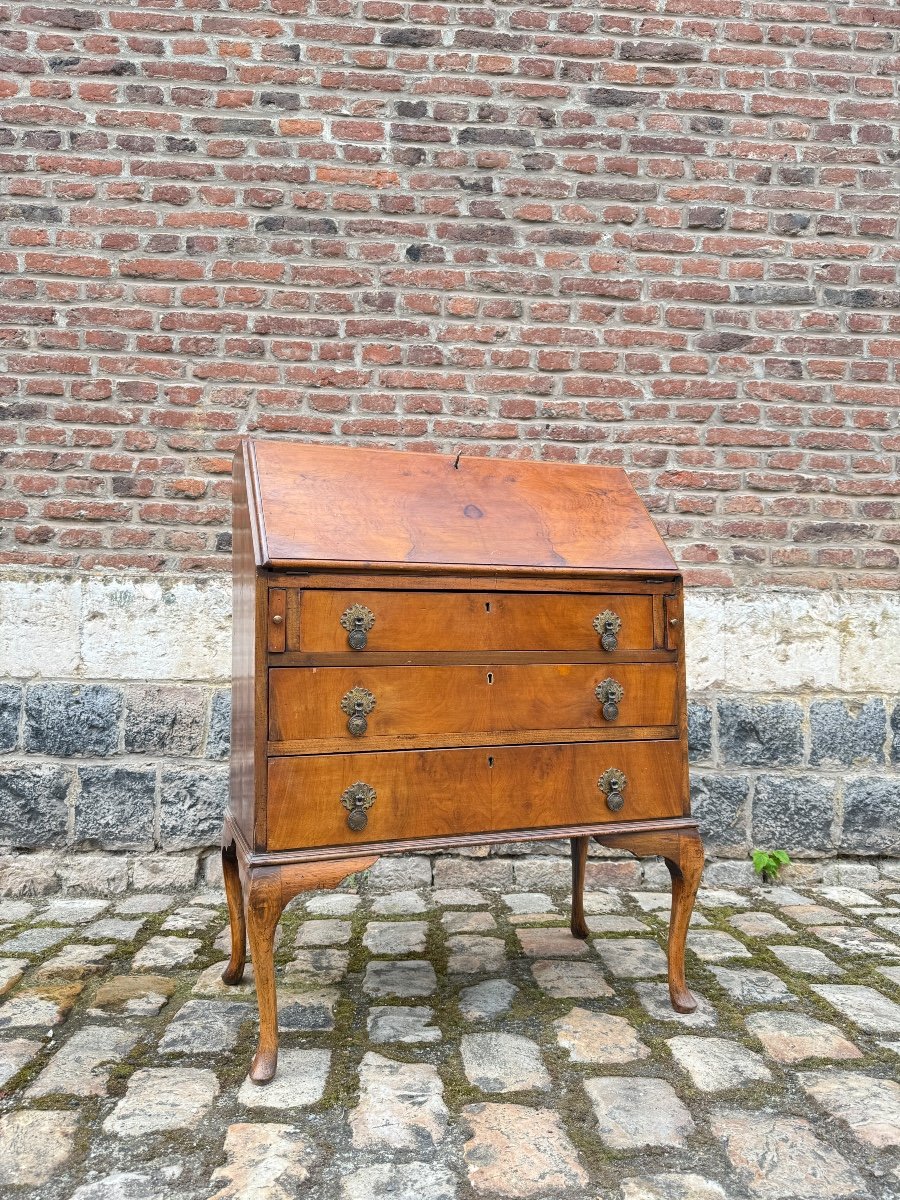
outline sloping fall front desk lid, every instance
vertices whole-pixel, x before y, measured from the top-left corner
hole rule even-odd
[[[246,439],[244,450],[248,502],[256,532],[258,565],[281,569],[360,568],[390,570],[500,569],[533,572],[632,572],[638,574],[674,574],[677,567],[623,470],[596,466],[380,450],[332,445]]]

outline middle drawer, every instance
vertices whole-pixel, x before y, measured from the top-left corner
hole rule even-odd
[[[340,750],[365,749],[375,739],[389,738],[420,742],[445,737],[527,731],[595,730],[638,726],[661,727],[677,724],[675,663],[617,664],[535,664],[490,666],[340,667],[276,668],[269,671],[269,739],[276,742],[339,740]]]

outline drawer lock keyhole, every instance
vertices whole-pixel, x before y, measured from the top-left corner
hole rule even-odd
[[[618,634],[621,628],[622,621],[618,614],[610,610],[604,610],[593,619],[593,628],[599,636],[603,650],[610,652],[617,650],[618,646]]]
[[[595,689],[595,697],[601,705],[603,718],[608,721],[615,721],[619,715],[619,706],[624,696],[624,688],[619,682],[611,678],[607,678],[597,685]]]
[[[360,832],[366,828],[368,821],[368,815],[367,810],[374,804],[377,794],[374,788],[362,781],[358,781],[343,791],[341,798],[341,803],[348,811],[347,824],[353,832]]]
[[[366,606],[359,604],[353,604],[344,611],[340,618],[340,623],[348,634],[348,644],[352,650],[363,650],[366,646],[368,633],[372,628],[375,622],[375,614]]]
[[[362,687],[356,686],[344,694],[340,702],[341,709],[348,716],[347,727],[350,734],[355,737],[362,737],[368,729],[367,715],[371,713],[376,704],[376,699],[373,693]]]
[[[598,788],[604,795],[608,809],[613,812],[620,812],[624,805],[624,790],[627,784],[625,773],[616,768],[611,768],[604,772],[598,781]]]

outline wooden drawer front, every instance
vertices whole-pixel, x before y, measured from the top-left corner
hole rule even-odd
[[[383,667],[320,667],[271,669],[269,673],[269,739],[288,742],[337,738],[340,748],[363,751],[374,738],[424,739],[514,731],[594,730],[639,726],[673,726],[676,722],[676,669],[674,663],[616,664]],[[358,687],[374,696],[375,705],[365,716],[366,732],[353,737],[340,702]],[[606,719],[594,689],[610,680],[624,688],[616,717]]]
[[[268,849],[279,850],[518,829],[531,829],[683,815],[682,749],[678,740],[649,742],[557,744],[542,746],[504,746],[461,749],[274,758],[269,760]],[[359,781],[375,789],[376,799],[368,810],[366,828],[354,833],[348,826],[348,810],[341,804],[342,793]],[[611,767],[625,772],[624,804],[619,812],[610,811],[597,781]]]
[[[332,591],[311,589],[300,593],[299,645],[287,647],[313,653],[351,653],[347,630],[341,624],[341,617],[352,605],[362,605],[374,615],[374,622],[366,634],[365,648],[357,651],[363,658],[367,652],[516,651],[589,651],[603,653],[593,620],[608,609],[622,622],[617,633],[618,650],[646,650],[654,647],[651,595],[426,592]]]

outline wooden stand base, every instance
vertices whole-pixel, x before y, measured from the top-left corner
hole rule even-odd
[[[308,890],[336,887],[348,876],[372,866],[380,855],[318,859],[308,857],[252,854],[227,815],[223,831],[222,862],[230,919],[232,943],[231,956],[221,978],[227,984],[239,984],[244,974],[248,938],[253,961],[260,1023],[259,1043],[248,1074],[254,1083],[266,1084],[274,1077],[277,1068],[278,1038],[274,956],[275,931],[283,909],[293,897]],[[639,857],[659,855],[666,861],[672,880],[672,907],[668,943],[668,982],[673,1009],[684,1014],[696,1010],[696,1002],[686,985],[684,963],[686,935],[705,859],[696,822],[681,820],[668,823],[655,821],[652,828],[626,825],[571,837],[572,877],[573,882],[571,928],[574,937],[585,938],[589,935],[584,913],[584,886],[589,838],[611,847],[627,850]]]

